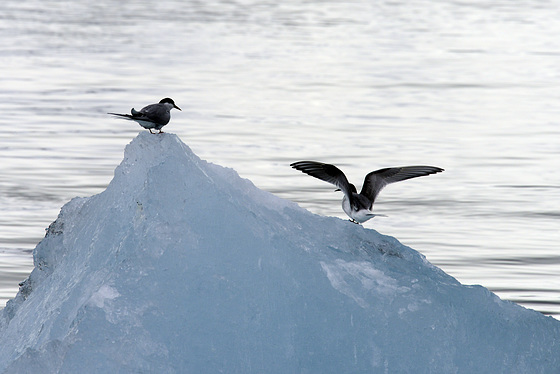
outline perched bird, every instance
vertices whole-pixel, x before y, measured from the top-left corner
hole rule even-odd
[[[152,129],[158,130],[160,134],[162,127],[168,124],[170,120],[170,111],[173,107],[181,111],[181,110],[174,102],[171,98],[165,98],[156,104],[151,104],[143,108],[139,111],[136,111],[133,107],[130,114],[107,113],[109,114],[121,117],[138,122],[143,127],[147,129],[152,133]]]
[[[330,183],[338,187],[337,191],[341,190],[344,194],[342,202],[342,207],[345,213],[350,217],[352,222],[357,223],[362,223],[372,218],[376,215],[371,212],[376,198],[382,189],[388,184],[413,178],[438,173],[445,170],[438,167],[426,166],[411,166],[384,168],[371,172],[366,175],[361,192],[358,194],[356,188],[353,184],[349,183],[344,173],[334,165],[312,161],[299,161],[289,165],[293,168],[312,176]]]

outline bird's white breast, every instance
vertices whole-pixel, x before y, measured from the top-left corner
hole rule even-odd
[[[353,215],[352,209],[350,205],[349,201],[345,195],[342,200],[342,208],[343,210],[349,217],[354,218]]]
[[[363,209],[356,211],[351,208],[348,198],[344,195],[342,202],[342,207],[345,213],[351,218],[356,221],[360,223],[362,223],[374,217],[374,215],[371,211],[366,209]]]

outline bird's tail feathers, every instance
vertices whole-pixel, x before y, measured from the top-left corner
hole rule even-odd
[[[128,118],[132,118],[132,116],[128,114],[111,113],[106,113],[108,114],[121,117]]]

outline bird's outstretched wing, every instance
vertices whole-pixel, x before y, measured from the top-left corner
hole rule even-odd
[[[373,204],[377,196],[384,187],[389,184],[417,177],[438,173],[444,171],[442,168],[430,166],[406,166],[402,167],[397,167],[385,168],[374,171],[366,175],[362,189],[360,193],[361,194],[369,198]]]
[[[299,170],[309,175],[330,183],[341,189],[348,198],[352,199],[351,186],[343,172],[334,165],[312,161],[297,161],[289,165],[293,168]]]

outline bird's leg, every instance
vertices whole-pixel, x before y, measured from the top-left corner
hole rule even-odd
[[[150,127],[149,129],[148,129],[151,134],[154,134],[151,129]]]

